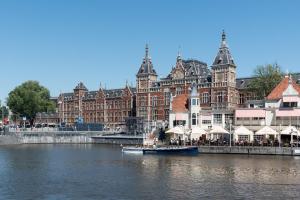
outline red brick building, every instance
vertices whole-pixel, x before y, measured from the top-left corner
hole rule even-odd
[[[88,91],[83,83],[79,83],[74,89],[73,93],[61,93],[58,99],[58,104],[59,116],[62,122],[64,122],[68,124],[72,124],[80,120],[87,123],[103,123],[109,127],[114,128],[119,127],[125,124],[125,118],[131,116],[135,116],[135,89],[130,87],[126,84],[125,88],[119,89],[106,90],[101,87],[98,91]]]
[[[248,86],[242,83],[243,79],[236,79],[236,66],[227,44],[225,34],[223,31],[222,36],[221,45],[210,69],[206,63],[193,59],[183,60],[179,54],[174,65],[167,77],[157,80],[157,74],[154,68],[148,52],[148,47],[146,47],[146,53],[141,66],[136,76],[137,78],[137,91],[136,96],[137,100],[137,116],[144,117],[146,121],[153,122],[167,122],[170,111],[170,98],[182,94],[189,94],[191,90],[191,85],[196,84],[199,95],[201,107],[201,111],[203,115],[208,115],[213,116],[212,123],[213,121],[218,122],[224,125],[226,120],[233,119],[233,109],[241,103],[245,102],[245,98],[250,94],[244,89]],[[243,95],[240,95],[240,90]]]
[[[86,87],[81,83],[74,89],[73,93],[65,93],[60,95],[58,103],[60,120],[69,123],[74,123],[78,118],[82,118],[84,122],[93,122],[106,124],[107,126],[116,127],[124,124],[124,119],[129,116],[135,116],[143,118],[149,128],[156,126],[159,123],[167,123],[171,107],[170,103],[171,99],[177,95],[190,93],[192,84],[196,85],[199,95],[201,110],[202,115],[212,116],[211,123],[220,123],[224,125],[226,121],[233,118],[234,108],[244,104],[248,100],[256,98],[252,94],[248,92],[247,87],[250,82],[251,78],[240,79],[236,79],[236,65],[226,42],[226,36],[223,31],[221,40],[221,44],[216,56],[209,69],[206,63],[195,59],[189,59],[185,60],[178,54],[176,61],[170,72],[166,77],[159,80],[151,59],[149,55],[149,49],[146,45],[145,54],[142,63],[136,75],[136,88],[132,88],[127,85],[123,89],[107,90],[101,88],[97,91],[88,91]],[[204,122],[208,124],[209,119]]]

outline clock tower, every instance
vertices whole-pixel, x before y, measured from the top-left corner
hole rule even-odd
[[[148,119],[149,122],[150,118],[150,112],[149,110],[151,105],[150,98],[150,88],[152,87],[153,83],[157,81],[157,74],[153,67],[152,61],[149,55],[149,49],[148,44],[146,44],[145,51],[145,57],[144,57],[141,65],[136,76],[136,84],[137,92],[136,90],[137,96],[136,95],[137,101],[137,116],[142,117],[144,117],[144,119]]]
[[[236,66],[232,56],[226,42],[226,35],[223,30],[221,45],[213,63],[211,72],[212,76],[212,97],[211,101],[213,109],[229,109],[235,107],[236,103]]]

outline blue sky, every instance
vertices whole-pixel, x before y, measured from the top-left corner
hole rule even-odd
[[[30,1],[0,0],[0,68],[1,72],[0,85],[0,99],[4,100],[12,89],[26,80],[36,80],[49,89],[52,96],[57,96],[60,91],[65,92],[71,91],[80,80],[91,90],[99,89],[100,82],[108,88],[117,88],[125,86],[126,80],[130,83],[135,84],[135,75],[141,63],[144,52],[145,43],[149,43],[151,56],[156,70],[161,78],[166,76],[174,65],[179,47],[183,58],[195,58],[205,62],[210,66],[218,50],[222,29],[227,32],[227,41],[237,65],[238,77],[251,76],[254,68],[258,65],[277,62],[285,70],[299,72],[300,40],[300,1],[262,0],[253,1],[225,0],[201,0],[190,1],[186,0],[178,1],[166,0],[162,1],[156,0],[118,0],[97,1],[93,0],[42,0]]]

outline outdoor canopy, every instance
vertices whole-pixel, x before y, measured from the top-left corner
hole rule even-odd
[[[278,135],[278,134],[275,130],[268,126],[265,126],[259,130],[254,134],[257,135],[267,135],[265,136],[272,135]]]
[[[205,134],[207,134],[207,132],[203,129],[197,126],[193,128],[192,127],[191,135],[191,139],[197,139],[195,140],[199,139],[199,137]]]
[[[211,132],[210,130],[210,134],[229,134],[229,132],[222,127],[220,126],[213,126]]]
[[[236,130],[235,128],[234,134],[233,134],[235,139],[238,139],[238,136],[241,135],[246,136],[244,135],[249,136],[249,140],[252,141],[253,141],[254,136],[254,132],[243,126],[239,126]]]
[[[293,126],[290,126],[286,127],[282,132],[281,130],[281,135],[292,135],[290,134],[297,136],[297,135],[300,136],[300,134],[299,130],[298,130]]]
[[[183,135],[184,133],[183,127],[175,126],[177,127],[174,127],[165,132],[168,133],[172,133],[180,135]]]

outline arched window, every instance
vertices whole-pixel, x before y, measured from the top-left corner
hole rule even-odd
[[[196,113],[193,113],[192,116],[192,125],[197,125],[197,120]]]

